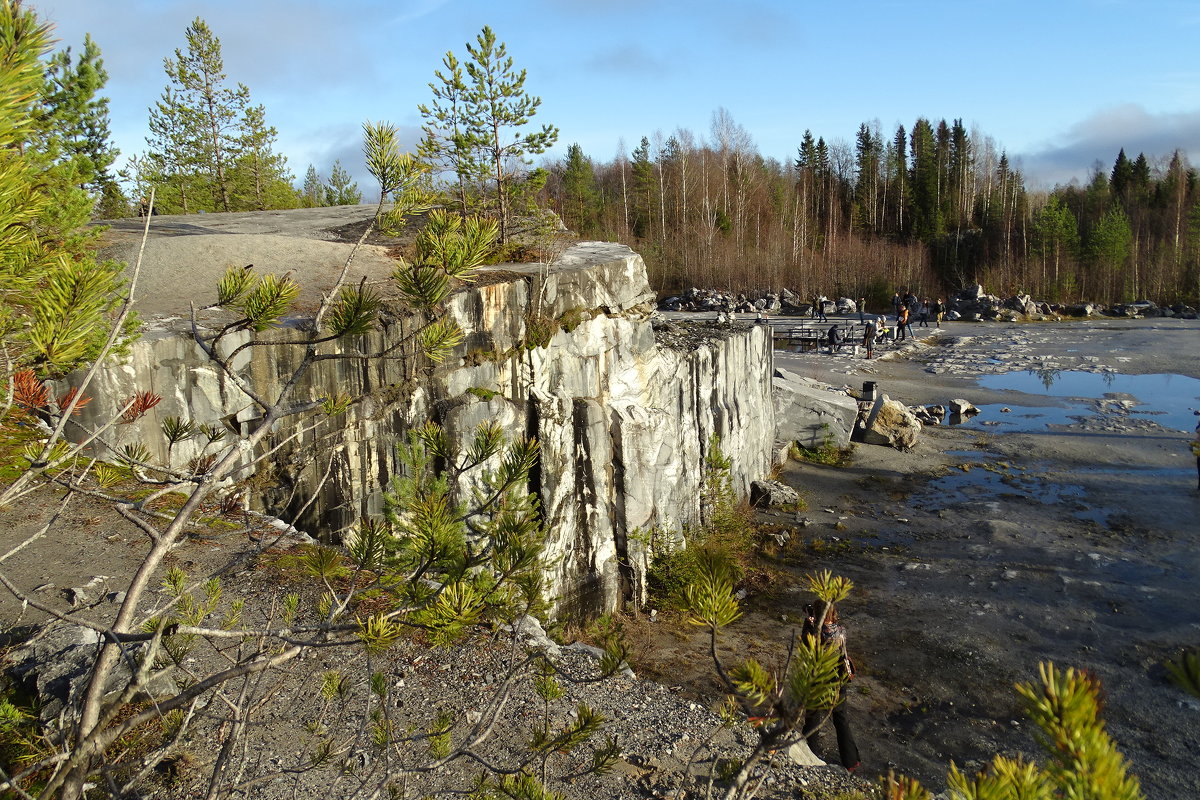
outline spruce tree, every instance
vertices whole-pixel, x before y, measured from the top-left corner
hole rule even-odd
[[[303,185],[300,194],[300,203],[302,207],[307,208],[320,207],[324,205],[324,184],[314,165],[310,164],[307,169]]]
[[[910,148],[912,158],[910,176],[913,235],[925,242],[930,242],[942,233],[942,218],[938,200],[938,182],[939,176],[938,149],[933,129],[928,119],[920,118],[915,123],[910,136]]]
[[[110,170],[119,152],[110,142],[108,98],[98,95],[108,78],[98,46],[89,34],[85,39],[83,50],[75,60],[70,47],[55,54],[50,61],[47,68],[40,116],[45,135],[55,161],[73,173],[70,177],[71,182],[87,192],[98,204],[104,217],[121,215],[128,208]]]
[[[632,170],[633,201],[631,205],[631,216],[632,232],[636,237],[643,238],[650,233],[652,226],[653,199],[657,189],[657,179],[650,157],[650,147],[648,137],[643,136],[637,149],[631,154]]]

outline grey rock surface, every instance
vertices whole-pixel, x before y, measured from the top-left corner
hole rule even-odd
[[[773,396],[777,438],[785,447],[793,442],[809,448],[816,448],[828,443],[838,447],[848,446],[858,409],[857,402],[843,391],[821,382],[778,368],[773,383]]]
[[[332,359],[308,371],[295,400],[317,402],[340,391],[359,398],[331,430],[311,430],[288,442],[291,430],[274,431],[265,447],[279,448],[261,472],[262,490],[251,504],[332,542],[362,517],[382,511],[384,488],[398,467],[395,445],[429,418],[441,422],[458,442],[467,442],[479,422],[496,421],[510,438],[532,434],[541,442],[535,486],[549,538],[547,586],[557,609],[595,613],[644,598],[648,556],[635,530],[678,530],[699,521],[702,468],[714,434],[732,461],[731,480],[740,497],[769,469],[774,448],[775,416],[771,392],[772,343],[766,327],[676,326],[700,332],[661,344],[651,322],[653,296],[641,257],[625,246],[589,241],[569,248],[554,265],[501,265],[449,300],[448,314],[464,331],[464,341],[440,367],[415,358],[380,360]],[[177,220],[154,218],[156,247],[142,266],[141,310],[148,326],[124,363],[103,371],[89,389],[96,399],[84,411],[85,424],[108,420],[135,391],[154,391],[164,398],[153,412],[121,433],[143,441],[160,460],[168,454],[158,426],[169,415],[226,428],[235,433],[253,428],[259,411],[233,379],[206,358],[177,314],[196,296],[209,294],[227,265],[271,266],[255,247],[281,247],[301,285],[327,287],[341,268],[330,248],[348,245],[313,238],[331,222],[328,213],[269,216],[266,232],[251,233],[254,215],[207,215]],[[230,367],[259,393],[270,397],[299,364],[300,348],[258,347],[243,350]],[[341,345],[347,353],[383,351],[410,334],[421,322],[399,305],[390,305],[378,330]],[[379,248],[356,256],[350,279],[382,280],[393,265]],[[549,319],[552,332],[544,347],[529,342],[531,318]],[[177,464],[198,455],[199,440],[174,447]],[[373,207],[346,208],[350,226],[364,224]],[[293,332],[286,326],[270,333],[285,342]],[[123,231],[125,247],[135,234]]]

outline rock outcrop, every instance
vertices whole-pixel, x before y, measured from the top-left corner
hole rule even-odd
[[[844,391],[785,370],[777,369],[774,374],[774,403],[778,439],[784,452],[793,442],[813,450],[827,444],[839,447],[848,447],[858,410],[858,403]]]
[[[887,446],[909,451],[916,443],[923,426],[912,411],[902,403],[891,399],[881,394],[877,398],[872,407],[860,414],[861,420],[856,424],[855,439],[864,443]]]
[[[550,271],[539,265],[507,265],[451,299],[449,313],[465,331],[465,340],[442,366],[431,365],[403,346],[389,360],[331,359],[315,365],[295,395],[301,404],[343,391],[360,399],[343,415],[309,431],[278,430],[268,440],[267,448],[279,448],[254,476],[254,504],[328,540],[382,509],[382,494],[398,467],[395,445],[429,418],[443,424],[456,440],[466,442],[480,421],[496,421],[510,437],[532,435],[540,441],[540,462],[531,481],[549,533],[547,585],[558,613],[595,614],[644,597],[647,557],[639,530],[678,529],[698,521],[704,458],[714,433],[731,460],[733,486],[743,496],[771,464],[775,431],[771,391],[772,345],[766,327],[711,329],[668,346],[660,345],[652,325],[653,299],[641,257],[620,244],[585,243],[569,249]],[[145,420],[121,430],[125,441],[142,441],[159,459],[168,455],[157,425],[170,415],[242,432],[255,425],[257,410],[231,379],[206,358],[179,321],[153,321],[124,364],[104,371],[89,390],[97,399],[86,410],[85,422],[107,420],[134,391],[156,391],[164,400]],[[296,367],[301,354],[289,347],[254,347],[239,353],[232,367],[258,391],[270,396]],[[386,314],[381,329],[344,346],[349,353],[391,348],[413,330],[414,319],[398,312]],[[180,442],[171,455],[180,464],[195,456],[194,442]]]

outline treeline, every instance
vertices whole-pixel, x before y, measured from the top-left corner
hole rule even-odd
[[[802,133],[794,160],[785,164],[758,154],[750,134],[721,109],[715,113],[707,142],[684,130],[642,138],[637,148],[606,163],[595,162],[574,144],[554,167],[547,188],[549,200],[570,228],[584,236],[619,240],[637,248],[646,259],[656,288],[665,294],[691,285],[742,290],[789,287],[801,292],[873,297],[879,303],[900,284],[931,294],[979,282],[995,293],[1026,292],[1051,301],[1195,300],[1200,293],[1200,203],[1195,172],[1178,151],[1165,164],[1153,165],[1143,154],[1131,162],[1122,151],[1110,173],[1098,171],[1085,187],[1071,185],[1040,194],[1028,192],[1022,175],[990,138],[953,121],[920,119],[885,136],[876,122],[860,125],[853,144]]]

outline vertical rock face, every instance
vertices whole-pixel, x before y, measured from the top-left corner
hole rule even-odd
[[[282,427],[271,435],[274,456],[251,477],[256,505],[331,539],[365,515],[380,513],[383,492],[397,467],[395,444],[428,418],[440,422],[460,441],[467,441],[479,422],[495,419],[510,436],[535,435],[540,441],[540,462],[529,487],[539,496],[547,534],[548,591],[558,613],[589,615],[644,599],[647,558],[644,533],[655,527],[672,531],[699,520],[699,498],[705,451],[714,432],[733,462],[732,479],[740,493],[769,469],[774,435],[771,344],[765,325],[729,331],[691,347],[660,347],[650,322],[652,296],[641,258],[624,246],[588,242],[568,250],[549,272],[537,265],[513,266],[453,298],[449,311],[467,335],[455,355],[433,370],[405,347],[390,361],[330,360],[316,364],[299,390],[298,400],[315,400],[341,390],[361,399],[345,414],[304,432]],[[85,410],[96,421],[107,418],[136,390],[159,392],[165,398],[139,431],[121,431],[166,456],[166,445],[153,433],[161,419],[172,415],[243,431],[255,425],[255,407],[177,326],[150,327],[125,364],[105,371],[91,389],[98,399]],[[286,347],[257,347],[243,351],[234,367],[262,394],[277,392],[302,355]],[[343,346],[347,352],[380,350],[401,340],[415,323],[408,316],[390,316],[379,331]],[[193,454],[187,441],[174,447],[175,462],[184,464]]]

